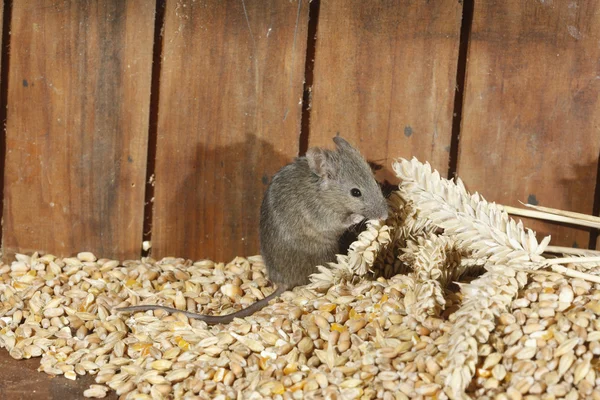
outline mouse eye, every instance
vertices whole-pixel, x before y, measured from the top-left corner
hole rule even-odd
[[[352,189],[351,190],[351,195],[354,197],[360,197],[361,195],[361,191],[359,189],[355,188],[354,188]]]

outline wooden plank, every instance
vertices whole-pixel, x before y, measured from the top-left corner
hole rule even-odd
[[[36,370],[40,365],[40,358],[34,358],[26,360],[14,360],[5,349],[0,349],[0,369],[4,372],[0,383],[0,398],[14,400],[50,400],[83,399],[83,393],[91,384],[95,384],[95,377],[90,375],[82,377],[78,377],[76,381],[69,380],[63,376],[51,376]],[[114,391],[109,391],[104,400],[115,400],[119,398]]]
[[[39,250],[65,256],[85,249],[109,258],[139,257],[141,245],[152,55],[154,16],[154,2],[143,0],[115,0],[82,2],[45,0],[37,2],[13,2],[7,133],[7,153],[5,179],[4,230],[3,245],[7,256],[16,251],[27,252]]]
[[[360,148],[367,158],[383,164],[385,168],[377,177],[397,182],[391,167],[394,158],[415,156],[430,163],[445,175],[448,170],[462,6],[458,1],[423,2],[417,1],[392,2],[383,0],[367,2],[359,0],[333,0],[321,2],[317,34],[309,145],[332,145],[331,138],[338,132]]]
[[[600,78],[598,63],[600,56],[598,21],[600,1],[542,2],[525,2],[516,0],[476,2],[467,66],[467,79],[459,153],[458,172],[470,190],[478,191],[491,201],[518,206],[518,201],[536,203],[545,206],[587,213],[592,213],[600,142]],[[551,234],[555,245],[588,247],[589,232],[546,224],[538,221],[525,221],[527,225],[542,235]]]
[[[308,9],[308,1],[249,0],[237,1],[182,1],[168,0],[166,5],[163,56],[161,76],[157,146],[154,215],[152,238],[154,257],[175,256],[228,260],[237,255],[258,254],[258,219],[263,193],[271,176],[298,153]]]

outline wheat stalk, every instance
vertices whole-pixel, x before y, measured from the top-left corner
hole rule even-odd
[[[525,206],[542,212],[566,216],[575,219],[593,222],[600,224],[600,217],[581,213],[563,210],[547,207],[540,206],[531,204],[527,204],[521,203]]]
[[[525,205],[535,209],[537,211],[502,205],[503,206],[497,205],[510,214],[515,215],[551,221],[556,222],[560,222],[569,224],[594,228],[600,228],[600,218],[577,213],[530,205]],[[588,217],[583,219],[581,216]]]
[[[545,252],[548,253],[555,253],[567,255],[578,255],[591,256],[600,255],[600,251],[576,248],[564,247],[547,245]]]
[[[594,266],[600,266],[600,255],[595,257],[570,257],[551,259],[546,260],[544,264],[547,265],[563,264],[568,263],[587,264],[591,264]]]

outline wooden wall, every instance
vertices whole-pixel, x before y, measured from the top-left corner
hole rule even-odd
[[[518,206],[520,201],[588,213],[599,212],[600,98],[600,1],[523,2],[518,0],[411,1],[307,0],[175,0],[5,1],[0,8],[2,39],[0,95],[0,117],[6,118],[5,136],[0,140],[2,243],[5,259],[17,252],[43,251],[65,256],[86,250],[105,257],[139,258],[143,240],[152,240],[152,257],[174,256],[223,260],[258,253],[258,219],[261,197],[273,173],[312,145],[331,146],[331,138],[338,132],[353,142],[369,159],[383,165],[377,177],[395,182],[390,166],[394,158],[415,156],[452,177],[457,172],[471,189],[496,202]],[[594,232],[527,220],[541,234],[553,234],[553,244],[584,247],[594,243]]]

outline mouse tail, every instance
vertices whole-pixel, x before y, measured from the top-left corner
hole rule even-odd
[[[155,305],[141,305],[118,308],[115,310],[123,312],[132,312],[152,310],[161,310],[173,313],[181,313],[185,315],[189,318],[197,319],[205,322],[210,325],[219,324],[226,324],[231,322],[235,318],[243,318],[251,315],[268,305],[269,301],[277,297],[287,290],[287,286],[278,286],[278,288],[268,296],[239,311],[230,314],[218,316],[214,316],[199,314],[170,307]]]
[[[203,315],[201,320],[206,322],[208,324],[226,324],[232,322],[236,318],[244,318],[253,314],[257,312],[268,305],[271,300],[279,296],[287,290],[286,286],[281,285],[277,287],[275,291],[266,297],[239,311],[230,314],[218,316],[211,316]]]

